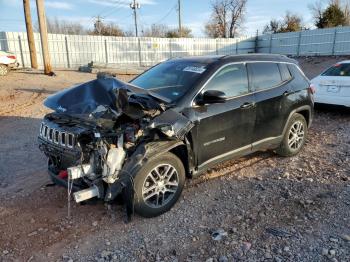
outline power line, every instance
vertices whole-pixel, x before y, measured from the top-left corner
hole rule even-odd
[[[172,11],[176,9],[177,5],[176,4],[172,7],[171,8],[166,14],[167,15],[165,15],[154,24],[158,24],[167,18],[172,12]]]

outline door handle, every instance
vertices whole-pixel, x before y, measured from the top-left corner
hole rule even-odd
[[[251,103],[247,102],[243,104],[240,106],[240,108],[245,109],[251,108],[255,106],[255,103]]]

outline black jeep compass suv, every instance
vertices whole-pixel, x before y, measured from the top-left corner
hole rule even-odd
[[[298,153],[303,147],[313,115],[313,91],[308,80],[298,66],[295,60],[279,55],[253,54],[249,55],[191,57],[172,59],[154,66],[128,83],[123,82],[110,76],[100,76],[95,80],[62,91],[51,96],[45,101],[45,105],[55,111],[45,116],[40,128],[39,140],[40,148],[48,157],[48,170],[52,180],[57,184],[65,186],[72,190],[76,203],[95,198],[112,201],[119,195],[124,199],[129,216],[134,209],[138,214],[147,217],[157,216],[169,210],[178,199],[184,186],[185,179],[196,176],[215,164],[228,159],[249,154],[255,151],[270,149],[283,156],[292,156]]]

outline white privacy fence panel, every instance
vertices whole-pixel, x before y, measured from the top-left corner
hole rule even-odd
[[[216,54],[225,55],[245,53],[251,53],[255,51],[255,38],[251,39],[247,38],[223,39],[191,38],[179,38],[121,37],[77,35],[49,34],[48,39],[51,62],[54,67],[67,68],[75,67],[86,64],[92,61],[95,63],[112,65],[123,64],[132,64],[146,66],[150,66],[170,58],[187,56],[216,55]],[[26,33],[6,32],[0,32],[0,46],[1,50],[8,50],[16,54],[21,65],[25,67],[30,67],[30,62],[29,51]],[[35,42],[37,53],[39,66],[42,67],[42,61],[40,35],[35,32]]]
[[[350,54],[350,27],[335,27],[337,28],[317,29],[298,32],[284,33],[265,35],[258,36],[257,47],[257,51],[261,53],[276,53],[290,55],[300,56],[323,55],[346,55]]]
[[[245,37],[229,39],[185,38],[116,37],[104,36],[78,35],[49,34],[48,39],[52,65],[61,68],[69,68],[87,64],[92,61],[99,64],[114,65],[123,65],[128,64],[146,66],[150,66],[165,60],[176,57],[207,55],[226,55],[252,53],[272,53],[296,56],[325,55],[350,55],[350,27],[339,27],[335,28],[320,29],[297,32],[261,35],[257,37]],[[9,50],[16,54],[21,65],[25,67],[30,67],[30,59],[26,33],[0,32],[0,50]],[[40,35],[36,32],[34,36],[39,66],[42,67],[42,61]]]

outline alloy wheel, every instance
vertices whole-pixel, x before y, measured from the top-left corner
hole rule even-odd
[[[166,205],[174,196],[178,188],[179,184],[179,178],[177,170],[173,166],[169,164],[162,164],[157,166],[147,175],[142,188],[142,196],[145,203],[149,206],[153,208],[160,208]]]
[[[302,145],[304,141],[305,133],[304,126],[302,122],[301,121],[297,121],[293,123],[289,131],[288,142],[288,146],[293,150],[298,150]]]

